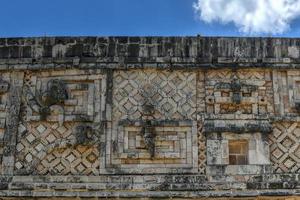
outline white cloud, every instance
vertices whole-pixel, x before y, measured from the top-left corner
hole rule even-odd
[[[238,27],[241,32],[248,34],[279,34],[289,30],[291,21],[296,18],[300,16],[300,0],[198,0],[194,4],[194,8],[199,16],[201,20],[210,23],[217,21],[226,24],[232,22]]]

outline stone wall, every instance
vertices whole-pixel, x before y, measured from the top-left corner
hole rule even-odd
[[[240,197],[300,195],[300,71],[300,39],[264,38],[152,37],[100,37],[58,38],[16,38],[0,39],[0,197],[104,197],[139,198],[146,197],[161,198]]]

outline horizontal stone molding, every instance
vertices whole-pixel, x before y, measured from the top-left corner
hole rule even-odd
[[[203,68],[228,67],[228,63],[233,67],[244,67],[299,68],[300,64],[300,47],[299,38],[248,38],[226,37],[204,37],[199,36],[195,37],[51,37],[29,38],[0,38],[0,69],[33,69],[58,68],[69,65],[87,68],[139,68],[143,67],[166,68]]]

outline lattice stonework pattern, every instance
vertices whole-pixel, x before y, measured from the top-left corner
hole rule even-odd
[[[197,125],[198,136],[198,140],[199,156],[198,164],[199,166],[199,173],[204,174],[206,173],[206,147],[206,139],[205,135],[203,131],[203,122],[199,121]]]
[[[95,175],[99,174],[100,156],[99,148],[100,138],[99,130],[94,129],[102,122],[104,106],[105,76],[96,70],[87,71],[77,70],[65,70],[63,71],[29,72],[25,72],[22,108],[21,107],[22,118],[19,126],[15,167],[17,174],[39,174],[66,175],[70,174],[75,175]],[[53,100],[51,95],[58,98]],[[92,133],[92,137],[87,135]]]
[[[282,123],[274,123],[273,134],[270,134],[270,140],[271,160],[273,163],[274,171],[277,173],[284,173],[289,172],[296,173],[300,173],[300,123],[280,122]]]
[[[118,71],[114,73],[114,88],[113,95],[114,99],[113,104],[113,115],[114,119],[139,119],[142,117],[143,107],[146,103],[153,105],[155,113],[153,118],[162,120],[167,119],[196,119],[196,73],[176,71],[172,72],[153,70],[128,70],[126,71]]]
[[[99,166],[99,153],[96,145],[92,145],[90,146],[74,145],[74,128],[77,125],[73,123],[64,123],[63,127],[56,123],[42,122],[44,123],[33,122],[28,124],[26,128],[22,125],[19,126],[19,132],[20,140],[17,145],[17,149],[16,162],[15,166],[17,173],[54,174],[61,174],[65,175],[70,174],[98,174]]]
[[[221,115],[226,118],[231,118],[233,114],[241,114],[248,118],[263,114],[270,114],[274,113],[273,102],[273,90],[272,85],[271,72],[267,70],[235,70],[237,71],[229,70],[208,70],[205,75],[206,101],[206,111],[208,114]]]
[[[204,174],[205,174],[206,170],[206,138],[204,133],[203,132],[203,117],[205,113],[205,75],[203,71],[198,71],[197,78],[197,123],[198,143],[198,161],[199,173]]]
[[[197,92],[196,87],[197,73],[195,72],[156,70],[129,70],[127,71],[117,71],[114,73],[113,92],[113,117],[112,128],[108,131],[105,166],[103,170],[104,173],[165,173],[198,172],[198,149],[196,116],[197,112],[196,107],[196,98]]]

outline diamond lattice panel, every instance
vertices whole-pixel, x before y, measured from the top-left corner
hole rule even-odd
[[[114,98],[113,105],[113,116],[115,120],[124,119],[134,119],[132,120],[140,119],[142,115],[142,108],[145,103],[149,103],[154,105],[154,118],[162,120],[165,119],[196,119],[196,73],[186,72],[173,72],[150,70],[128,70],[126,71],[118,71],[114,73],[114,87],[113,94]]]
[[[114,72],[113,78],[113,118],[112,127],[108,131],[105,165],[103,169],[105,173],[142,173],[193,172],[197,171],[198,160],[197,156],[198,152],[196,123],[197,91],[197,72],[155,70],[121,70]],[[156,135],[154,139],[155,147],[155,155],[151,158],[149,152],[145,146],[142,132],[143,126],[137,124],[141,121],[145,122],[150,120],[155,130]],[[120,121],[130,121],[137,122],[130,125],[125,125]],[[174,124],[162,122],[172,120]],[[186,124],[182,120],[186,120],[190,122]],[[150,105],[150,110],[144,109]],[[160,122],[159,126],[156,122]]]
[[[274,124],[273,132],[270,136],[270,140],[271,146],[270,145],[271,155],[271,161],[273,162],[274,170],[275,172],[280,173],[285,172],[283,173],[289,172],[296,173],[294,172],[300,173],[300,124],[295,122],[296,123],[291,123],[285,122],[287,123],[278,123]]]
[[[23,125],[19,125],[19,130],[20,138],[15,149],[17,150],[15,167],[18,174],[26,174],[30,173],[39,174],[60,174],[64,175],[71,174],[81,175],[98,174],[99,166],[99,153],[97,147],[94,145],[86,146],[70,145],[74,140],[73,129],[76,125],[73,123],[66,123],[62,126],[59,126],[58,123],[41,122],[36,122],[32,123],[28,123],[27,128]]]

